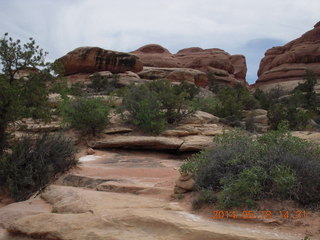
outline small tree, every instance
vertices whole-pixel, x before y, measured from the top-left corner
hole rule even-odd
[[[52,80],[49,69],[49,63],[45,63],[45,57],[47,53],[40,49],[31,37],[27,43],[22,45],[19,39],[15,41],[6,33],[0,40],[0,156],[2,155],[4,150],[6,147],[7,132],[9,123],[17,120],[23,117],[44,118],[48,118],[47,90],[46,85],[46,80]],[[28,75],[27,77],[19,77],[19,73],[23,71],[27,71]]]

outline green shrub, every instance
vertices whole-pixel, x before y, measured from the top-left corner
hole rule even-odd
[[[273,105],[268,112],[267,116],[268,116],[272,129],[277,129],[279,124],[283,121],[287,121],[289,124],[290,129],[295,130],[303,130],[307,127],[310,120],[311,116],[309,112],[300,108],[294,107],[289,107],[284,104],[279,103],[274,105]]]
[[[68,124],[72,127],[80,131],[84,134],[91,133],[94,137],[97,132],[103,130],[106,126],[109,120],[108,117],[110,111],[110,107],[105,104],[102,98],[76,98],[78,99],[65,101],[61,103],[62,106],[60,111],[62,115],[64,122]]]
[[[279,131],[272,131],[264,135],[254,138],[243,133],[239,132],[231,132],[217,137],[215,141],[220,145],[216,148],[195,155],[187,161],[181,166],[181,171],[194,173],[195,177],[197,190],[208,189],[218,193],[218,206],[225,208],[244,206],[253,207],[256,200],[269,198],[278,199],[292,199],[304,204],[316,204],[320,202],[320,176],[318,173],[320,170],[320,150],[319,146],[313,144],[292,136],[281,126]]]
[[[12,197],[17,201],[25,200],[35,193],[41,190],[54,180],[57,175],[67,171],[78,163],[75,157],[76,150],[71,140],[60,135],[53,135],[45,134],[33,140],[31,137],[25,137],[14,147],[11,155],[4,156],[0,161],[0,186],[8,189]]]
[[[157,98],[161,105],[161,107],[165,114],[166,122],[170,124],[178,122],[188,115],[190,115],[193,111],[190,100],[192,99],[195,94],[195,89],[187,83],[182,83],[178,85],[173,85],[170,81],[166,80],[157,80],[149,83],[147,86],[153,95],[157,96]]]
[[[103,92],[106,94],[110,94],[115,91],[116,87],[117,79],[118,79],[117,75],[113,75],[113,76],[112,80],[105,76],[101,76],[99,73],[95,73],[91,78],[92,83],[89,85],[87,86],[92,89],[94,90],[92,91],[99,92]]]
[[[146,85],[140,85],[136,86],[132,86],[127,89],[123,102],[124,108],[129,111],[130,115],[128,120],[135,125],[140,127],[143,131],[148,132],[152,134],[158,134],[164,129],[165,123],[165,115],[161,108],[161,104],[158,99],[156,95],[151,91],[150,91]]]
[[[200,193],[196,196],[195,197],[192,202],[192,206],[193,210],[197,210],[200,209],[203,204],[211,204],[216,202],[217,200],[215,193],[212,190],[208,189],[202,189],[198,192]]]
[[[126,89],[123,99],[123,106],[120,110],[122,111],[127,110],[130,114],[128,120],[135,125],[139,126],[144,131],[153,134],[158,134],[164,129],[167,124],[172,124],[180,121],[184,117],[190,114],[194,111],[191,106],[189,99],[192,99],[196,91],[194,87],[190,86],[186,83],[178,85],[174,85],[165,80],[155,80],[157,81],[152,81],[143,85],[132,85]]]
[[[267,92],[263,92],[262,90],[258,89],[254,92],[253,96],[258,100],[260,107],[266,110],[269,110],[270,107],[275,104],[281,102],[280,97],[286,94],[284,90],[279,86],[276,86],[276,87]]]
[[[85,85],[82,83],[78,82],[73,84],[72,84],[68,91],[70,95],[76,96],[81,97],[79,96],[84,96],[85,94]]]
[[[217,110],[221,104],[221,101],[216,97],[205,97],[207,98],[199,97],[195,97],[193,101],[193,105],[196,110],[199,110],[210,113],[214,115],[218,114],[217,113]]]

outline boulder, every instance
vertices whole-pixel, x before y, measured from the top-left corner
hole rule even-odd
[[[180,122],[182,124],[204,124],[213,123],[217,123],[219,122],[219,118],[209,113],[201,111],[196,111],[195,113],[188,117],[187,117]]]
[[[95,153],[95,152],[92,148],[88,148],[87,150],[87,154],[90,155],[96,154]]]
[[[141,61],[135,56],[131,54],[107,50],[97,47],[79,47],[68,53],[64,56],[56,60],[60,63],[64,66],[64,74],[67,75],[78,73],[91,73],[105,71],[109,71],[113,73],[122,73],[127,71],[138,72],[142,70],[143,65]]]
[[[113,136],[111,137],[107,137],[103,139],[92,142],[89,143],[90,147],[97,149],[110,148],[116,148],[139,149],[143,149],[164,150],[166,149],[171,150],[177,150],[183,144],[183,140],[178,138],[172,137],[161,137],[147,136]]]
[[[180,181],[186,181],[192,178],[193,176],[193,174],[187,173],[181,173],[180,177],[179,178]]]
[[[121,73],[117,74],[116,78],[117,82],[117,86],[119,87],[123,87],[128,86],[132,84],[138,84],[145,83],[148,81],[145,79],[141,79],[139,75],[135,73],[130,71],[126,71],[125,73]]]
[[[208,149],[214,146],[213,139],[212,137],[207,136],[193,135],[195,136],[190,136],[184,137],[182,138],[184,142],[183,143],[179,149],[179,151],[198,151],[206,149]]]
[[[186,190],[189,191],[193,190],[195,183],[194,179],[192,178],[189,179],[184,181],[183,181],[179,179],[176,182],[176,186],[178,187]]]
[[[211,73],[213,79],[219,82],[232,85],[238,83],[246,84],[245,78],[247,69],[246,64],[245,57],[241,55],[232,55],[220,49],[215,48],[207,49],[196,48],[196,47],[183,49],[172,55],[168,50],[159,45],[151,44],[142,47],[132,52],[131,53],[139,57],[140,59],[146,67],[168,68],[185,68],[198,70],[205,73]],[[199,82],[199,86],[204,86],[206,82],[201,80]],[[174,76],[185,78],[183,74],[180,73]]]
[[[265,56],[261,61],[257,76],[259,77],[254,86],[263,90],[268,91],[278,85],[288,92],[294,89],[299,83],[304,82],[304,77],[306,73],[306,70],[312,70],[316,75],[320,76],[320,26],[316,24],[314,28],[304,34],[300,37],[280,47],[274,47],[266,51]]]
[[[177,186],[175,186],[174,189],[174,194],[181,194],[186,193],[189,191],[185,189]]]

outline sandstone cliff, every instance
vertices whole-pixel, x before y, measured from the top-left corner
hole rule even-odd
[[[313,29],[307,32],[300,37],[290,42],[283,46],[274,47],[266,51],[265,56],[261,61],[258,73],[258,79],[254,85],[254,86],[264,90],[272,89],[278,85],[284,88],[284,90],[290,91],[302,81],[307,69],[308,70],[312,70],[316,75],[320,76],[320,22],[315,25]]]
[[[64,56],[56,60],[64,65],[64,74],[66,75],[82,73],[91,73],[103,71],[109,71],[113,73],[120,73],[128,71],[137,72],[141,71],[143,66],[141,62],[138,58],[130,54],[108,50],[96,47],[80,47],[68,53]]]
[[[175,54],[170,53],[168,50],[159,45],[153,44],[146,45],[132,52],[131,53],[137,56],[142,61],[144,66],[148,67],[165,68],[183,68],[199,70],[199,71],[207,73],[211,72],[214,79],[218,82],[228,84],[233,84],[240,83],[247,84],[245,79],[247,70],[245,57],[242,55],[232,55],[220,49],[214,48],[211,49],[191,48],[182,49]]]

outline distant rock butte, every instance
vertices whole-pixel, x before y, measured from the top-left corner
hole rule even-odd
[[[125,53],[108,50],[96,47],[79,47],[56,60],[64,65],[64,73],[70,80],[75,79],[82,79],[80,75],[106,71],[113,73],[120,73],[131,72],[138,73],[142,79],[154,80],[160,77],[167,79],[173,82],[181,82],[186,81],[194,83],[198,86],[205,87],[208,85],[208,78],[207,73],[211,72],[211,76],[216,82],[233,85],[237,83],[247,84],[245,79],[247,70],[245,57],[242,55],[232,55],[220,49],[215,48],[209,49],[203,49],[194,47],[180,50],[176,54],[172,54],[166,49],[159,45],[151,44],[142,47],[130,53]]]
[[[95,47],[81,47],[75,49],[64,56],[58,59],[57,61],[62,63],[64,67],[64,74],[66,75],[82,73],[91,73],[103,71],[109,71],[113,73],[122,73],[127,71],[138,72],[142,70],[143,66],[142,62],[135,56],[131,54],[107,50],[101,48]]]
[[[285,46],[274,47],[266,51],[265,56],[261,61],[258,73],[258,79],[254,85],[254,86],[263,90],[270,90],[278,85],[289,91],[299,84],[298,83],[303,81],[303,78],[307,70],[312,70],[316,75],[320,76],[320,22],[318,22],[313,29],[307,32],[300,37],[284,45]]]
[[[148,44],[130,53],[137,56],[142,62],[145,67],[166,68],[186,68],[198,70],[207,73],[211,72],[214,79],[218,82],[227,84],[246,83],[245,79],[247,70],[245,57],[242,55],[232,55],[220,49],[215,48],[209,49],[204,49],[196,47],[183,49],[174,54],[170,53],[169,50],[159,45],[153,44]],[[203,87],[204,83],[202,80],[201,84]]]

